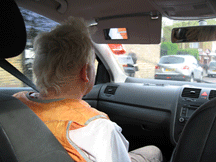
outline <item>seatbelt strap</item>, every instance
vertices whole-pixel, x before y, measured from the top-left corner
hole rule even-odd
[[[1,67],[8,72],[23,82],[27,85],[29,86],[38,92],[39,92],[36,87],[34,83],[30,80],[22,73],[11,64],[6,60],[4,59],[0,59],[0,67]]]

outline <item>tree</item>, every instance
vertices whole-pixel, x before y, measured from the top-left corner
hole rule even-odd
[[[198,20],[194,20],[196,21],[174,21],[176,22],[172,24],[174,25],[167,25],[167,24],[163,22],[162,26],[163,34],[161,42],[161,56],[166,55],[168,55],[173,54],[171,55],[180,54],[188,54],[193,55],[198,61],[199,59],[199,54],[198,49],[192,49],[188,48],[190,47],[189,43],[182,43],[172,44],[171,41],[171,37],[172,29],[174,28],[181,27],[194,26],[198,26],[199,24]],[[210,19],[205,21],[208,23],[206,24],[211,25],[216,25],[216,20],[214,19]],[[201,44],[199,48],[203,48],[204,49],[204,45]],[[208,46],[209,42],[207,42],[202,44],[207,44],[205,47]],[[177,48],[176,46],[177,44]]]
[[[189,48],[185,49],[179,49],[177,52],[178,55],[182,55],[183,54],[187,55],[191,55],[194,56],[198,61],[199,59],[199,54],[198,49],[192,49]]]
[[[161,56],[168,55],[176,55],[178,50],[178,45],[170,42],[162,42],[161,45]]]
[[[162,42],[171,42],[171,37],[172,29],[175,28],[179,27],[194,26],[198,26],[199,24],[199,22],[197,21],[174,21],[176,22],[172,24],[174,25],[166,25],[164,22],[162,28],[163,31]]]

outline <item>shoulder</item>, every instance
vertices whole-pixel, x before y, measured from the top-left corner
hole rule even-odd
[[[104,119],[97,119],[93,121],[88,124],[88,126],[91,126],[89,127],[93,126],[100,127],[98,128],[103,129],[108,130],[108,129],[113,131],[114,130],[118,131],[122,131],[121,127],[119,127],[116,123],[111,121],[112,120]]]
[[[96,114],[105,116],[108,120],[109,119],[108,115],[105,113],[101,111],[99,111],[96,109],[92,107],[89,107],[92,109],[90,110],[96,113]]]
[[[87,126],[74,130],[69,131],[69,136],[71,140],[84,150],[86,150],[87,153],[96,158],[96,161],[128,161],[127,157],[128,155],[128,145],[129,145],[127,141],[121,134],[121,128],[115,123],[109,120],[105,119],[96,119],[88,124]]]
[[[69,131],[72,132],[73,132],[73,136],[79,134],[79,135],[82,134],[84,136],[93,136],[91,135],[98,136],[110,136],[110,137],[118,132],[120,133],[122,131],[121,127],[120,127],[115,123],[107,119],[100,118],[90,122],[89,124],[79,129]],[[86,133],[87,132],[89,133]]]
[[[96,119],[90,122],[84,127],[83,126],[83,130],[88,131],[92,132],[90,131],[99,132],[97,133],[102,132],[104,132],[105,134],[105,132],[109,134],[111,133],[111,134],[115,132],[116,131],[120,132],[122,131],[121,127],[119,127],[116,123],[111,121],[111,120],[104,118],[98,118],[100,119]]]

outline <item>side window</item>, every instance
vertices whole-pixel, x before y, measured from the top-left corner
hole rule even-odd
[[[34,81],[34,79],[32,69],[32,65],[34,57],[33,44],[34,39],[37,35],[38,33],[46,31],[49,31],[59,23],[57,23],[43,16],[33,12],[20,7],[20,10],[23,16],[25,22],[27,33],[27,40],[26,47],[23,53],[23,60],[22,64],[23,68],[23,72],[27,77],[33,81]]]
[[[97,58],[95,61],[95,75],[97,73],[98,63]]]
[[[32,68],[32,64],[34,57],[33,47],[32,44],[35,37],[39,32],[48,31],[52,28],[58,24],[58,23],[55,22],[45,17],[33,12],[20,7],[20,10],[24,19],[26,27],[27,33],[27,41],[25,49],[19,56],[7,59],[7,61],[8,61],[31,80],[34,81],[33,77]],[[24,83],[4,70],[0,68],[0,87],[22,87],[26,86]]]

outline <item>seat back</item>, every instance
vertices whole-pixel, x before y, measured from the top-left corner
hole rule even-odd
[[[204,162],[211,162],[216,161],[216,152],[215,154],[216,148],[216,98],[215,98],[201,106],[199,109],[197,109],[188,121],[183,130],[180,138],[173,155],[172,162]]]
[[[47,127],[37,116],[37,115],[24,104],[22,102],[11,96],[0,94],[0,156],[0,161],[9,161],[13,162],[20,161],[35,161],[46,162],[73,161],[62,146],[50,131]]]
[[[20,162],[31,161],[46,162],[73,161],[66,151],[43,122],[39,119],[35,113],[19,100],[9,95],[3,94],[1,92],[0,97],[0,161],[5,162],[9,161],[11,162],[22,161]],[[0,29],[0,59],[3,59],[19,55],[23,51],[25,47],[26,41],[26,32],[24,22],[21,14],[14,0],[8,0],[6,1],[0,1],[0,15],[1,22]]]
[[[0,28],[0,54],[0,59],[3,59],[13,57],[18,55],[21,54],[25,47],[26,43],[26,30],[22,15],[21,14],[16,4],[13,0],[9,0],[7,1],[0,1],[0,6],[1,10],[0,11],[0,21],[1,19]]]

